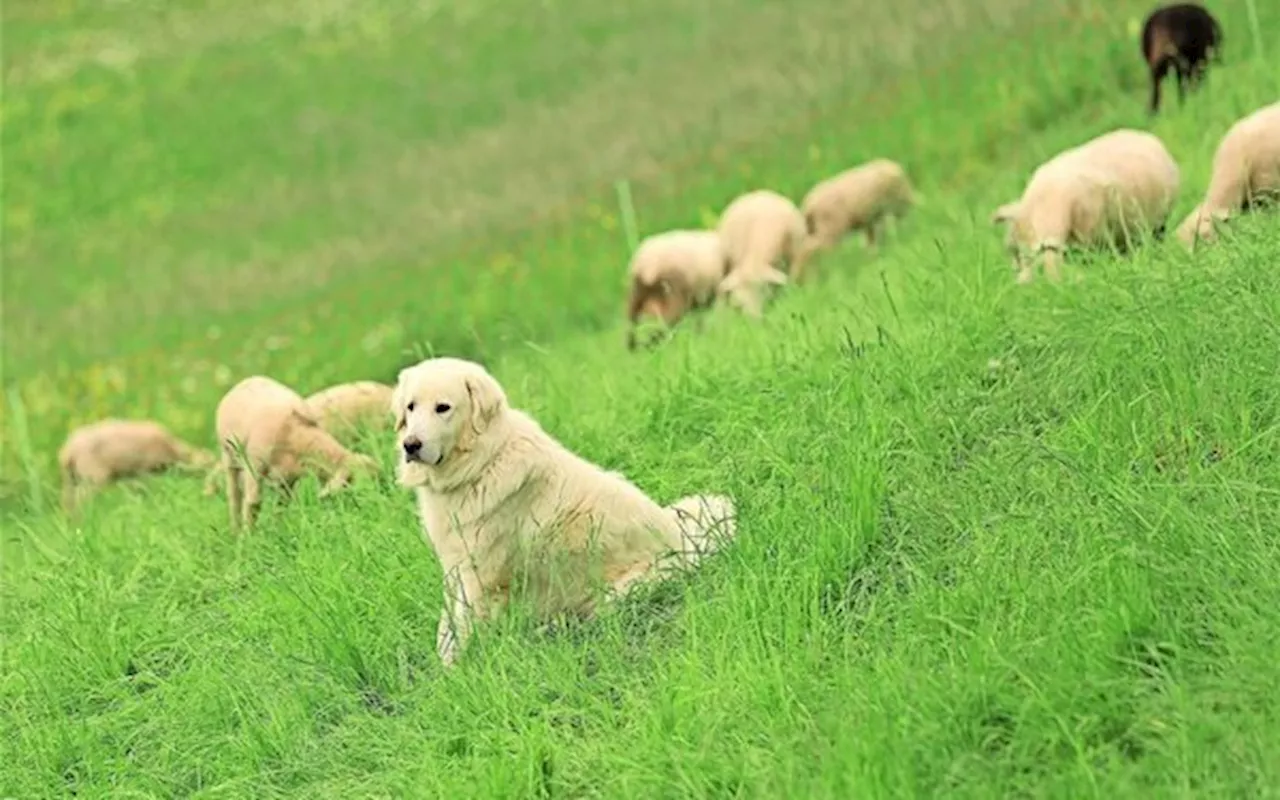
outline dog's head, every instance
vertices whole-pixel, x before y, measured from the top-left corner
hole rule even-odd
[[[423,361],[400,372],[391,403],[396,422],[399,454],[399,483],[412,487],[424,485],[439,471],[450,469],[473,449],[476,442],[508,407],[506,395],[497,381],[479,364],[455,358],[436,358]]]

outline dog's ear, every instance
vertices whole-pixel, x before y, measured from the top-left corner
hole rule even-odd
[[[405,387],[408,370],[401,370],[398,376],[397,383],[392,392],[388,409],[395,421],[395,431],[400,432],[406,428],[405,405]]]
[[[483,432],[507,405],[507,399],[503,390],[496,380],[484,371],[466,375],[464,382],[469,396],[471,408],[471,425],[477,433]]]
[[[1003,224],[1012,221],[1016,216],[1018,212],[1018,201],[1003,204],[995,210],[991,216],[990,221],[994,224]]]

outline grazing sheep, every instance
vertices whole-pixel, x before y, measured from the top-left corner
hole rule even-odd
[[[1197,239],[1210,241],[1216,237],[1215,223],[1225,221],[1238,212],[1248,212],[1266,200],[1274,200],[1280,196],[1280,102],[1263,107],[1240,119],[1224,135],[1215,152],[1211,180],[1202,202],[1186,217],[1177,230],[1178,239],[1188,247],[1193,247]]]
[[[202,469],[213,463],[216,457],[210,452],[195,448],[178,438],[160,423],[143,420],[107,419],[78,428],[70,434],[57,455],[63,483],[62,502],[65,510],[70,513],[91,493],[119,479],[160,471],[172,467]]]
[[[728,272],[728,262],[716,232],[704,230],[673,230],[648,236],[639,244],[630,262],[631,286],[627,314],[628,321],[627,348],[634,351],[636,345],[635,329],[641,317],[659,317],[668,326],[673,326],[688,313],[707,309],[714,303],[717,287]]]
[[[1145,19],[1141,40],[1142,52],[1149,69],[1151,81],[1150,112],[1157,113],[1161,99],[1161,86],[1171,67],[1175,69],[1180,103],[1184,101],[1187,88],[1196,88],[1203,77],[1210,57],[1221,64],[1222,31],[1215,18],[1202,6],[1192,3],[1181,3],[1158,8]]]
[[[791,281],[799,282],[807,264],[818,252],[832,248],[853,231],[863,230],[868,248],[874,251],[887,217],[903,218],[918,201],[903,167],[892,160],[879,158],[842,172],[815,185],[804,198],[801,205],[806,224],[808,236],[796,259],[791,263]]]
[[[312,469],[329,478],[320,494],[326,496],[348,484],[355,472],[373,473],[379,469],[374,458],[348,451],[322,427],[317,413],[292,389],[270,378],[254,375],[241,381],[227,392],[218,405],[216,413],[217,436],[222,448],[222,470],[226,476],[227,496],[232,528],[252,526],[261,503],[261,482],[270,481],[287,492],[307,470]]]
[[[306,402],[317,414],[326,430],[336,435],[346,430],[365,424],[390,425],[391,417],[389,410],[393,387],[374,381],[356,381],[332,386],[306,397]]]
[[[641,585],[663,579],[675,569],[694,567],[736,533],[735,502],[725,495],[689,495],[664,508],[616,472],[604,470],[561,445],[529,415],[511,407],[500,383],[479,364],[454,358],[430,358],[400,372],[393,402],[401,458],[397,482],[414,490],[424,537],[438,556],[444,575],[444,602],[438,623],[437,652],[445,666],[452,665],[465,647],[477,621],[491,617],[516,596],[524,596],[544,620],[564,614],[592,615],[602,590],[614,599]]]
[[[757,190],[739,196],[725,208],[718,223],[717,231],[728,262],[728,274],[718,286],[717,293],[752,317],[761,317],[763,309],[762,287],[781,286],[787,282],[787,275],[780,269],[793,263],[803,245],[807,233],[803,214],[790,199],[770,190]]]
[[[1069,245],[1086,246],[1110,243],[1126,251],[1132,237],[1145,230],[1161,237],[1181,180],[1179,169],[1161,140],[1149,133],[1130,129],[1118,129],[1058,154],[1035,170],[1019,200],[1000,206],[992,216],[992,223],[1008,225],[1005,246],[1012,256],[1019,284],[1032,281],[1034,261],[1041,258],[1047,278],[1057,282],[1063,250]]]

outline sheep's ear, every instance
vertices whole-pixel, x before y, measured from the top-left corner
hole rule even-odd
[[[739,271],[729,273],[717,284],[717,294],[723,295],[728,294],[738,289],[741,284],[743,272]]]
[[[1016,201],[1002,205],[995,210],[991,216],[990,221],[994,224],[1004,224],[1013,220],[1016,216],[1018,212],[1018,204]]]
[[[477,433],[484,431],[489,425],[507,405],[507,399],[503,390],[494,378],[486,373],[467,375],[464,382],[469,396],[471,408],[471,425]]]

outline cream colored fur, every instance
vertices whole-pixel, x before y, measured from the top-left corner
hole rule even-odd
[[[729,266],[716,231],[679,229],[651,235],[640,242],[629,263],[631,286],[628,301],[628,348],[635,348],[635,328],[641,318],[659,318],[668,326],[673,326],[690,312],[706,310],[714,303],[717,289]]]
[[[992,214],[992,223],[1007,225],[1006,248],[1010,253],[1019,284],[1031,282],[1036,261],[1041,260],[1047,279],[1059,281],[1062,253],[1068,245],[1093,246],[1111,243],[1125,249],[1134,237],[1162,229],[1176,199],[1180,178],[1179,168],[1161,141],[1151,133],[1121,128],[1067,150],[1041,165],[1032,175],[1020,199],[1002,206]]]
[[[618,473],[606,471],[567,450],[526,414],[510,406],[501,385],[479,364],[452,358],[428,359],[401,371],[392,404],[401,453],[398,482],[414,489],[425,536],[439,558],[444,573],[445,597],[438,628],[437,649],[444,664],[452,665],[465,646],[477,620],[490,617],[505,605],[513,593],[523,593],[543,619],[563,613],[591,614],[599,588],[616,597],[677,567],[691,565],[735,533],[734,504],[727,496],[689,496],[664,509]]]
[[[361,425],[390,426],[392,420],[388,410],[394,387],[375,381],[356,381],[332,386],[304,398],[308,405],[317,413],[323,426],[331,433],[339,435]]]
[[[716,228],[728,263],[728,274],[717,287],[717,295],[753,318],[763,316],[764,295],[768,288],[785,285],[788,280],[785,270],[797,259],[807,234],[803,215],[791,200],[772,190],[756,190],[739,196],[724,209]]]
[[[855,231],[863,231],[868,248],[875,250],[886,218],[903,218],[917,202],[915,195],[905,171],[901,165],[889,159],[879,158],[840,173],[817,184],[805,195],[800,207],[806,220],[807,234],[804,245],[791,264],[790,279],[799,282],[808,263],[820,252],[833,248],[848,234]]]
[[[1217,225],[1228,220],[1262,197],[1280,198],[1280,101],[1263,107],[1238,120],[1224,135],[1215,151],[1211,180],[1203,199],[1184,219],[1177,230],[1178,239],[1189,248],[1194,248],[1197,241],[1213,241],[1216,237]]]
[[[62,504],[68,513],[73,512],[90,494],[111,483],[124,478],[155,472],[172,467],[199,469],[206,468],[216,460],[212,453],[195,448],[178,438],[160,423],[144,420],[107,419],[80,427],[71,433],[57,455],[62,478]]]
[[[348,451],[321,426],[319,417],[296,391],[270,378],[255,375],[241,381],[231,388],[219,403],[216,413],[217,436],[222,448],[221,474],[225,475],[231,528],[252,527],[261,503],[262,483],[269,482],[287,492],[309,470],[328,478],[320,495],[326,496],[347,485],[355,473],[375,473],[378,469],[378,463],[370,457]]]

